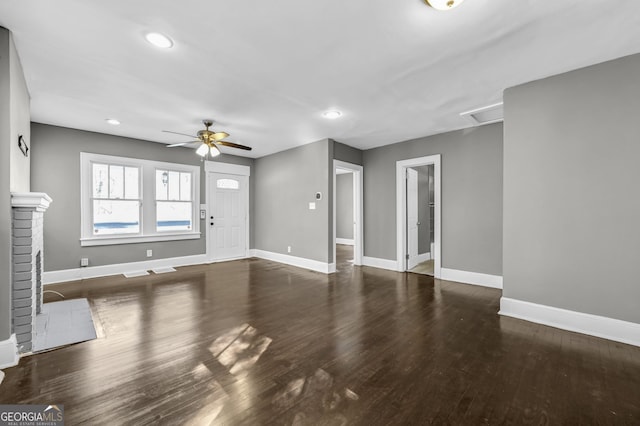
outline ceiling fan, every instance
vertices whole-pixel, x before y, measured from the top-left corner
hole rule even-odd
[[[253,149],[250,147],[222,140],[223,139],[229,136],[229,134],[225,132],[216,132],[208,128],[213,125],[213,120],[204,119],[203,123],[206,129],[198,131],[195,136],[171,131],[163,130],[163,132],[181,135],[195,138],[198,140],[168,145],[168,147],[177,147],[181,146],[186,147],[197,147],[196,153],[203,157],[209,154],[212,158],[222,154],[218,146],[224,146],[251,151]]]

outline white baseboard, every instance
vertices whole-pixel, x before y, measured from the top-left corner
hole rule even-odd
[[[11,367],[17,365],[19,361],[18,347],[15,334],[12,334],[9,339],[0,342],[0,369]]]
[[[397,271],[397,263],[395,260],[391,260],[371,257],[363,256],[362,260],[362,264],[365,266],[375,267],[377,268],[395,271]]]
[[[420,263],[425,262],[431,260],[431,257],[430,252],[426,252],[428,253],[419,254],[417,257],[417,263]]]
[[[352,246],[355,244],[353,239],[336,238],[336,244],[350,245]]]
[[[145,271],[158,268],[186,266],[208,263],[206,255],[196,255],[163,259],[158,259],[146,261],[88,267],[79,268],[55,271],[45,271],[43,274],[43,285],[92,278],[115,275],[136,271]]]
[[[254,257],[286,264],[327,274],[333,273],[336,270],[335,263],[331,263],[331,264],[309,259],[283,254],[261,250],[255,249],[251,250],[251,252]]]
[[[503,288],[503,277],[499,276],[480,273],[457,270],[445,268],[441,268],[441,274],[440,279],[445,280],[494,288],[501,289]]]
[[[501,297],[499,315],[507,316],[566,330],[598,337],[640,347],[640,324],[584,313],[503,297]]]

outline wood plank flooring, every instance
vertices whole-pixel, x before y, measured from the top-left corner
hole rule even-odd
[[[94,311],[99,339],[23,358],[18,366],[5,370],[6,376],[0,387],[0,403],[64,404],[67,425],[189,424],[198,425],[283,425],[562,424],[640,424],[640,348],[498,316],[500,290],[436,280],[431,277],[350,265],[350,247],[338,247],[338,273],[329,276],[259,259],[180,268],[179,272],[135,278],[109,277],[47,287],[71,297],[88,297]],[[47,294],[47,301],[57,300],[57,296]]]

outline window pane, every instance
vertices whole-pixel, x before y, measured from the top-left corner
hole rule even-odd
[[[180,190],[179,186],[180,184],[179,180],[180,174],[181,173],[173,171],[169,171],[169,183],[168,200],[180,200]]]
[[[125,198],[128,199],[139,199],[139,183],[138,179],[139,169],[135,167],[125,167],[125,178],[124,182]]]
[[[98,198],[107,198],[108,172],[108,166],[104,164],[97,164],[93,163],[93,197]]]
[[[180,200],[185,201],[191,201],[191,173],[180,173]]]
[[[157,231],[165,231],[192,230],[192,204],[188,202],[165,202],[159,201],[157,204]]]
[[[93,200],[93,235],[102,235],[136,233],[140,233],[139,206],[139,201],[108,200]]]
[[[218,179],[217,182],[217,188],[228,189],[239,189],[239,181],[232,179]]]
[[[109,198],[116,199],[120,199],[124,198],[124,168],[121,166],[109,165]]]
[[[164,170],[160,170],[156,169],[156,200],[167,200],[168,188],[168,171]]]

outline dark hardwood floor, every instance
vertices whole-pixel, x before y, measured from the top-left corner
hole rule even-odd
[[[180,268],[179,272],[135,278],[110,277],[46,287],[73,297],[89,298],[100,335],[99,339],[20,359],[19,365],[5,370],[6,376],[0,387],[0,403],[64,404],[67,425],[182,424],[364,425],[419,424],[568,424],[640,424],[640,348],[498,316],[500,290],[436,280],[431,277],[350,265],[350,247],[338,246],[338,273],[329,276],[258,259]],[[57,296],[47,294],[46,301],[57,300]]]

